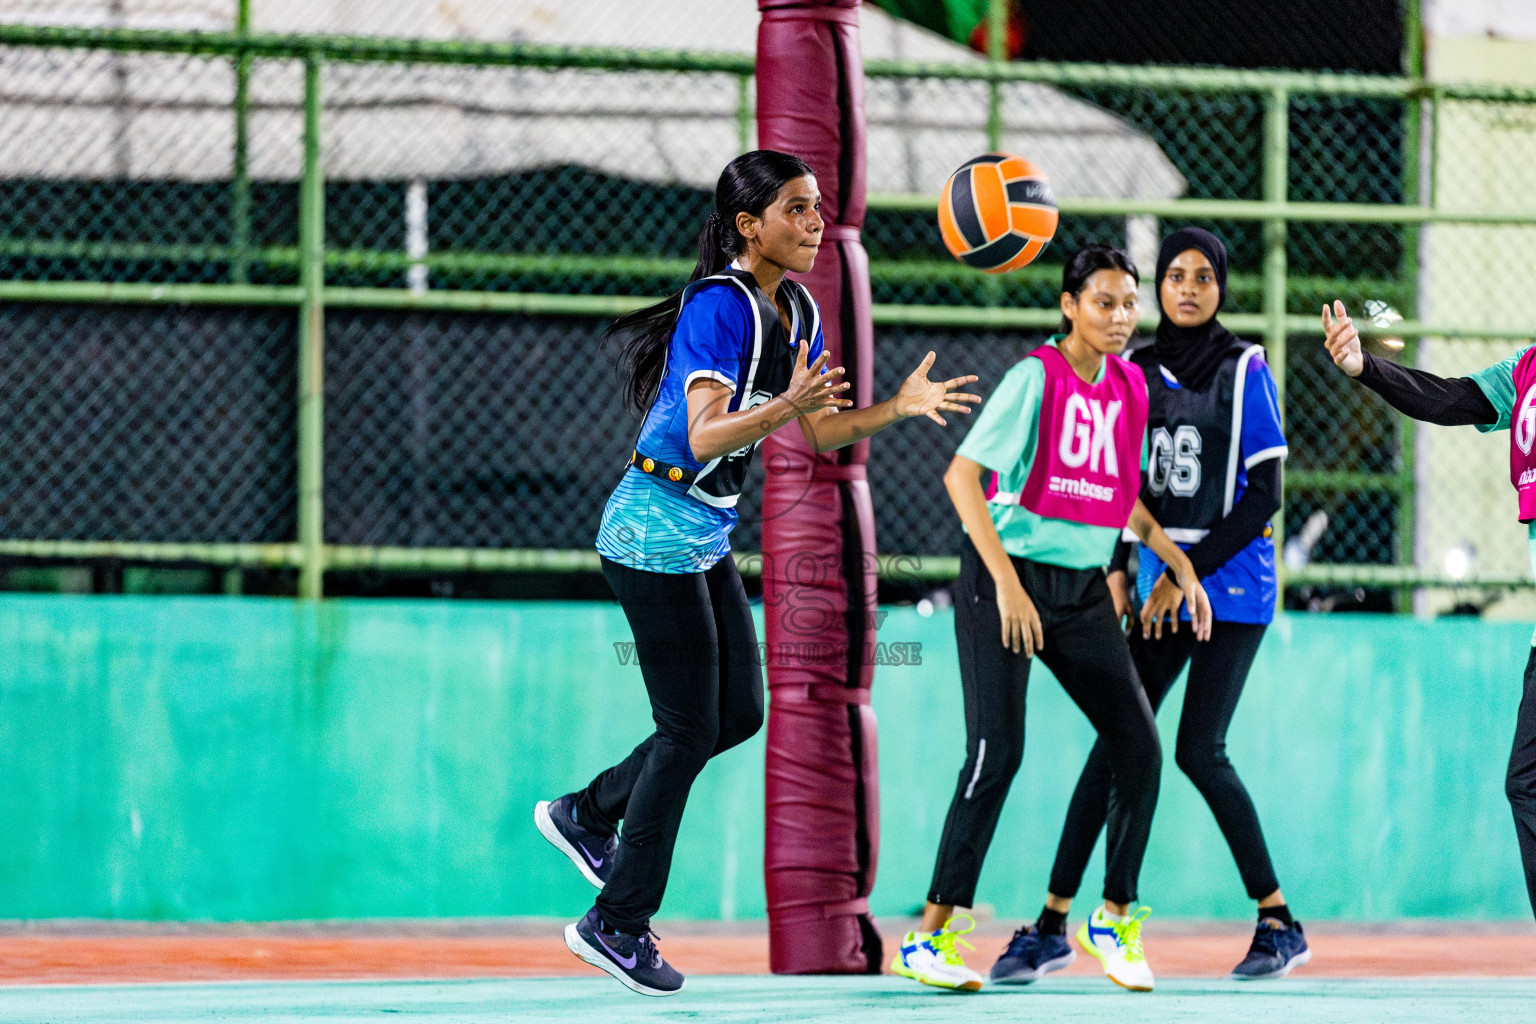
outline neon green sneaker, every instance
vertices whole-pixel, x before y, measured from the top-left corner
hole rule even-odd
[[[1141,926],[1152,910],[1148,907],[1140,907],[1123,922],[1110,919],[1101,905],[1080,928],[1076,937],[1083,949],[1100,960],[1108,978],[1123,987],[1136,991],[1153,991],[1154,975],[1145,958],[1141,940]]]
[[[976,922],[968,915],[955,915],[938,932],[907,932],[891,965],[892,972],[927,985],[959,991],[973,992],[982,989],[984,979],[966,966],[956,945],[974,949],[972,944],[960,937],[974,930]],[[967,927],[956,929],[956,923],[962,917],[970,923]]]

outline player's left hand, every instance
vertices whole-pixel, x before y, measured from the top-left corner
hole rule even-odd
[[[1209,641],[1212,630],[1213,615],[1208,596],[1201,583],[1191,574],[1189,584],[1184,590],[1186,605],[1191,611],[1192,625],[1195,631],[1196,641]]]
[[[940,412],[948,412],[969,415],[969,405],[981,403],[978,395],[958,392],[954,389],[979,380],[976,375],[966,375],[940,382],[930,381],[928,375],[937,355],[930,350],[915,371],[904,380],[893,400],[896,413],[903,418],[924,415],[941,426],[948,425]]]

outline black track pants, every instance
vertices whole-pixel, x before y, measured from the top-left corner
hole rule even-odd
[[[1506,782],[1506,793],[1512,807],[1527,887],[1533,910],[1536,914],[1536,647],[1533,647],[1524,673],[1523,692]]]
[[[613,874],[595,903],[608,926],[631,934],[645,933],[664,896],[677,834],[691,785],[710,758],[748,739],[762,727],[764,707],[763,684],[757,640],[748,602],[733,559],[728,555],[703,574],[646,573],[603,558],[602,570],[623,608],[635,639],[635,652],[649,696],[655,730],[620,763],[600,774],[576,798],[577,819],[593,831],[612,832],[623,822]]]
[[[1158,792],[1161,756],[1152,710],[1137,678],[1102,570],[1067,569],[1016,558],[1013,564],[1042,621],[1045,645],[1037,654],[1109,745],[1115,788],[1109,803],[1110,854],[1103,895],[1112,902],[1133,902]],[[956,589],[956,629],[967,734],[967,755],[945,824],[928,900],[935,903],[973,906],[978,876],[1023,750],[1026,689],[1032,660],[1003,646],[993,580],[969,541],[962,552],[961,573]]]
[[[1195,642],[1189,622],[1173,635],[1165,623],[1163,639],[1142,640],[1138,625],[1129,641],[1132,655],[1152,707],[1158,708],[1187,662],[1191,668],[1176,741],[1175,761],[1204,797],[1234,856],[1248,895],[1257,901],[1275,892],[1279,886],[1254,805],[1226,754],[1226,733],[1266,627],[1259,624],[1215,622],[1209,642]],[[1071,800],[1051,876],[1050,893],[1069,898],[1076,895],[1085,868],[1106,817],[1111,781],[1110,765],[1102,741],[1095,744]]]

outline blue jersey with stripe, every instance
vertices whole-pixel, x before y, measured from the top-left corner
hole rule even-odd
[[[1185,388],[1157,362],[1150,346],[1132,356],[1147,376],[1151,403],[1148,431],[1152,447],[1146,485],[1149,509],[1174,542],[1186,550],[1205,536],[1211,526],[1229,513],[1246,489],[1249,468],[1269,459],[1286,457],[1288,450],[1280,419],[1277,388],[1260,346],[1236,343],[1211,382],[1198,392]],[[1272,622],[1276,601],[1275,545],[1269,526],[1264,532],[1202,581],[1216,620],[1255,624]],[[1138,589],[1144,601],[1166,566],[1144,544],[1139,549]]]
[[[694,381],[707,377],[733,389],[726,410],[731,412],[765,403],[788,388],[798,345],[809,338],[808,363],[819,357],[824,346],[819,311],[805,287],[786,278],[778,292],[791,314],[791,332],[786,333],[776,310],[750,273],[733,269],[690,285],[685,291],[677,323],[669,343],[664,373],[656,398],[644,418],[635,447],[640,454],[695,472],[693,484],[673,483],[628,466],[606,505],[595,546],[604,557],[637,569],[666,573],[704,572],[730,551],[729,535],[737,520],[736,503],[757,443],[703,464],[695,458],[688,438],[687,390]]]

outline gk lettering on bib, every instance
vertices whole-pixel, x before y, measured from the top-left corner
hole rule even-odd
[[[1510,478],[1517,491],[1520,521],[1526,524],[1536,519],[1536,357],[1536,347],[1525,352],[1513,370],[1516,400],[1511,419]]]
[[[1143,372],[1116,355],[1106,355],[1104,372],[1096,385],[1083,382],[1060,352],[1052,346],[1041,346],[1027,358],[1039,358],[1045,366],[1045,384],[1038,421],[1038,441],[1031,471],[1016,501],[1036,514],[1096,526],[1123,528],[1127,523],[1140,489],[1140,455],[1148,413],[1148,396]],[[993,493],[989,498],[994,501],[1015,497]]]

